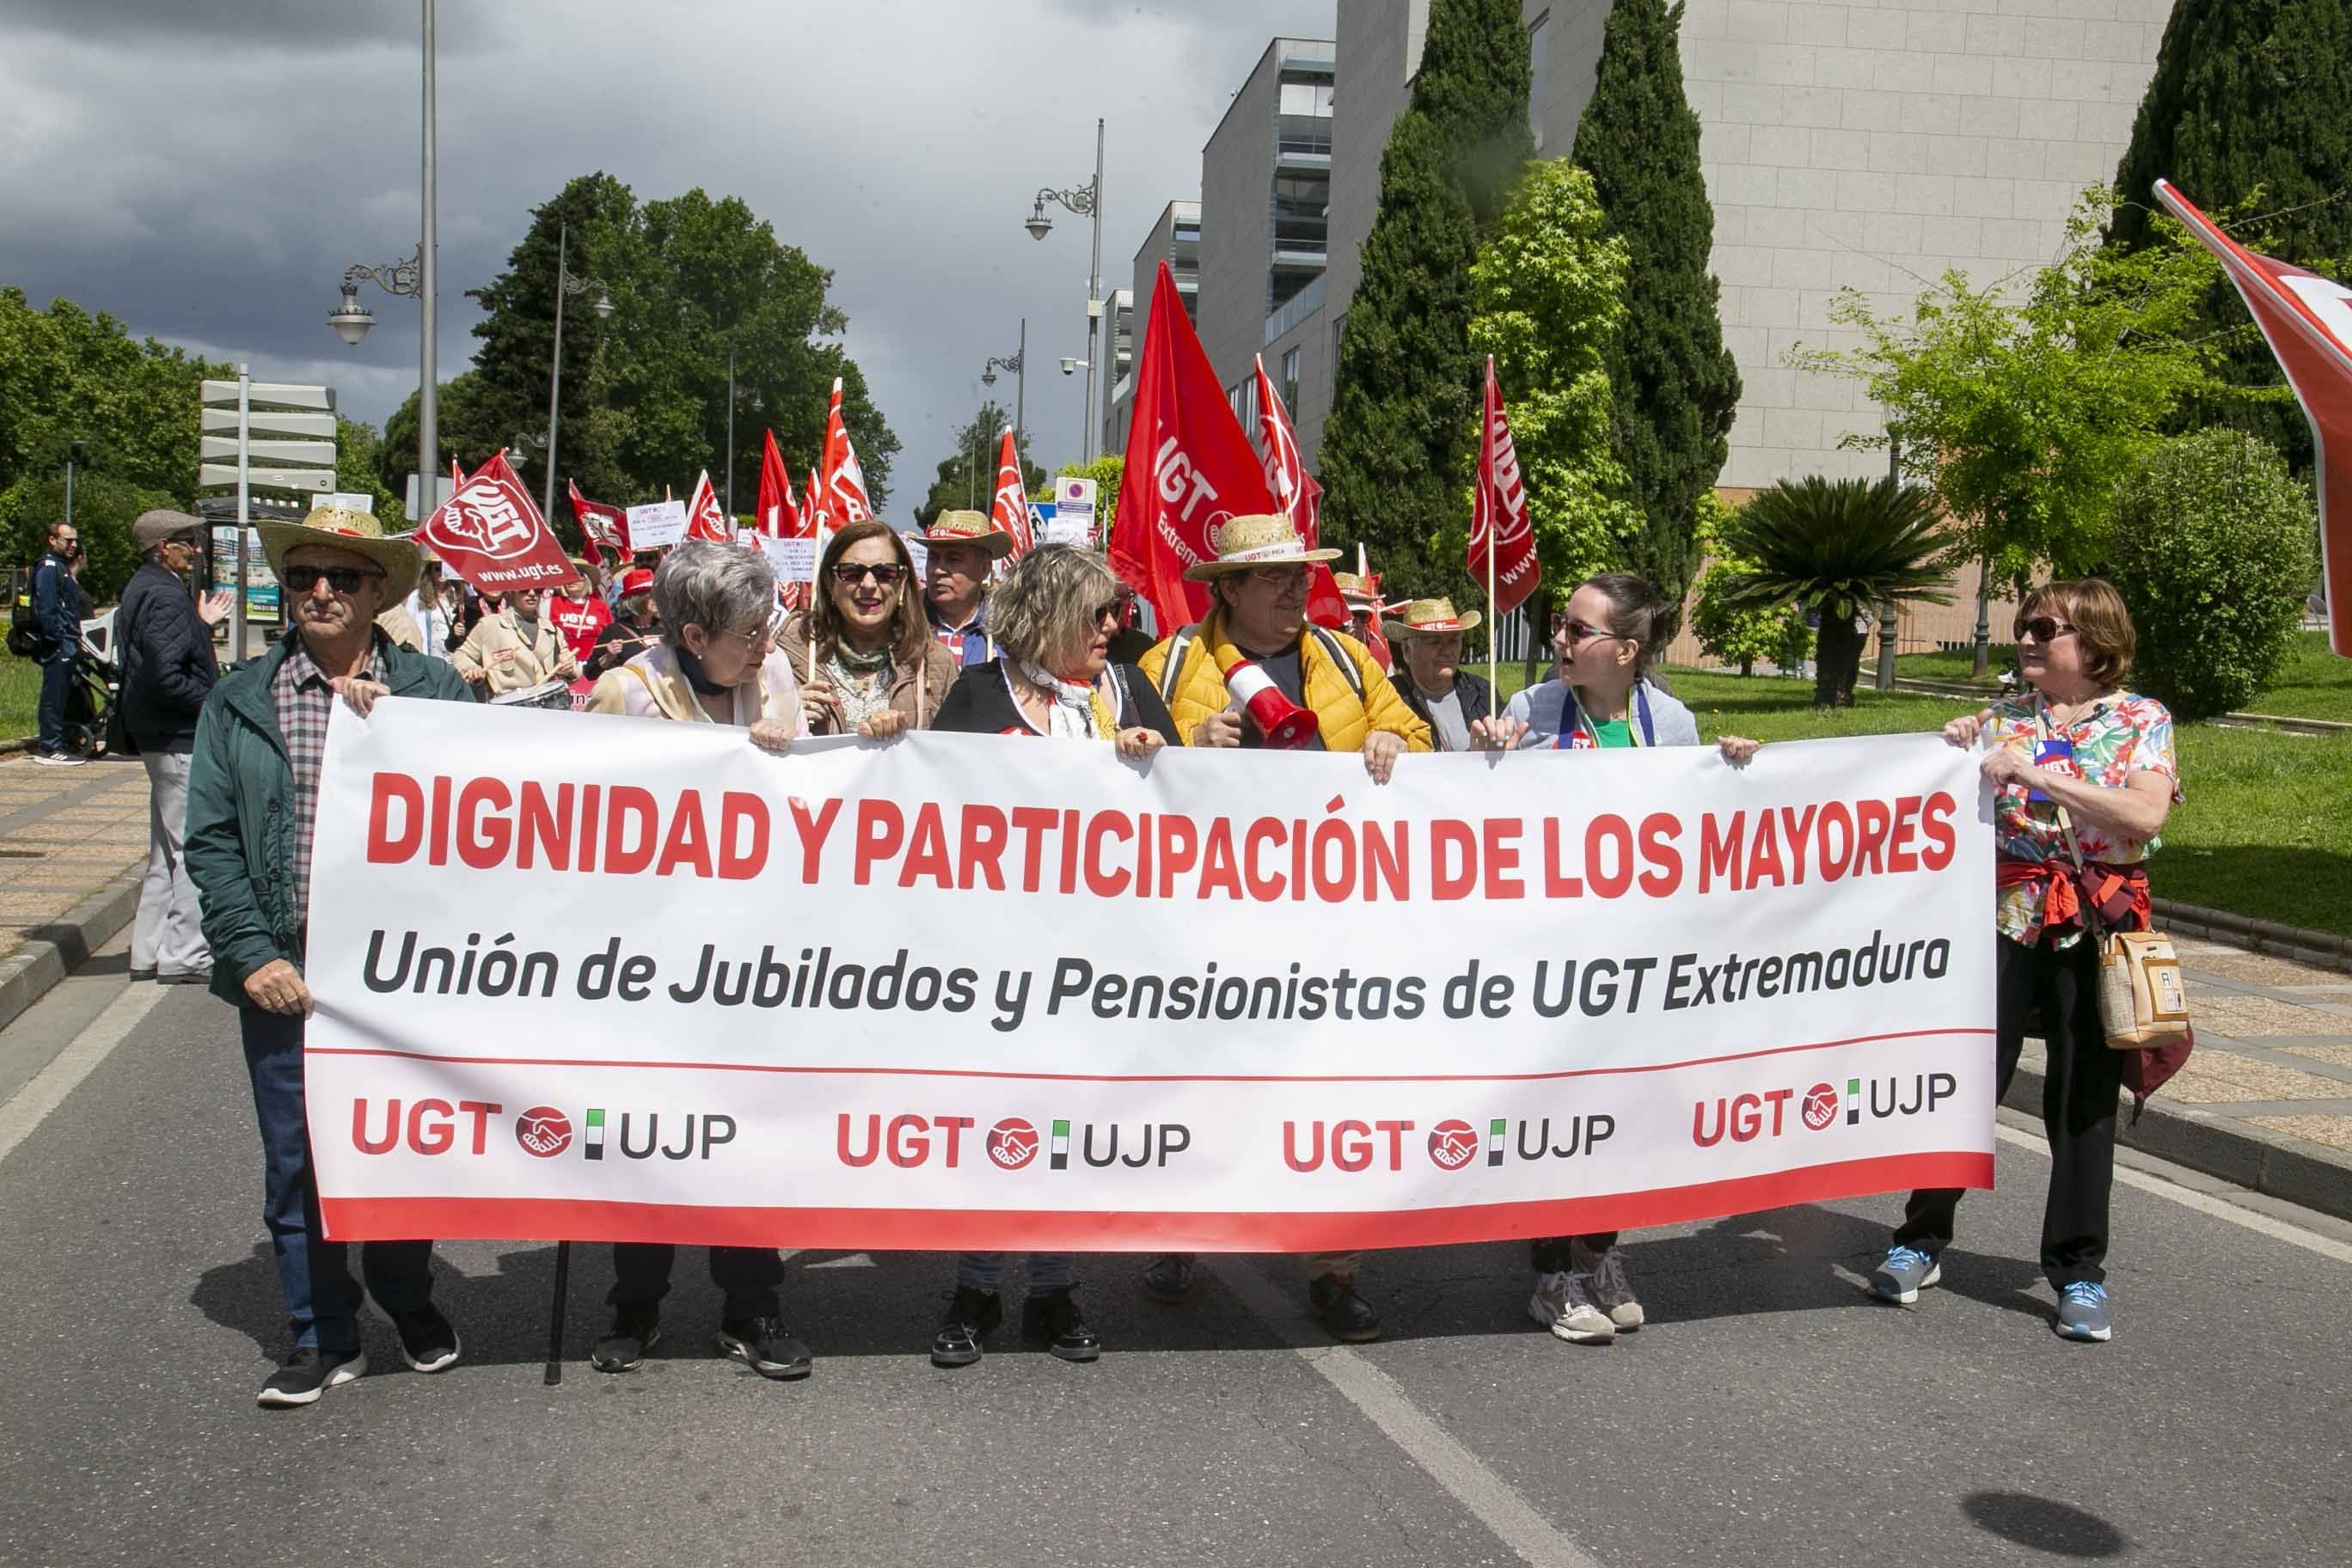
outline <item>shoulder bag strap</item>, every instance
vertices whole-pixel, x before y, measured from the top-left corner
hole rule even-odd
[[[1310,623],[1308,628],[1321,647],[1327,658],[1336,664],[1360,703],[1369,709],[1361,674],[1337,634],[1328,629]]]
[[[1171,637],[1160,684],[1160,694],[1164,704],[1172,704],[1183,664],[1199,632],[1199,626],[1181,627]]]

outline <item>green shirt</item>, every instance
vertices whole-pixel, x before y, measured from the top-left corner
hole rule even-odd
[[[1600,749],[1619,749],[1631,748],[1635,745],[1629,720],[1621,718],[1615,721],[1592,723],[1592,731]]]

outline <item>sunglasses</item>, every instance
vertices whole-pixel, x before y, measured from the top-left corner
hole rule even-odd
[[[1108,617],[1123,623],[1136,602],[1136,595],[1130,591],[1124,591],[1116,597],[1096,607],[1092,614],[1092,620],[1097,623]]]
[[[334,593],[350,595],[356,593],[363,583],[371,579],[381,579],[386,575],[383,571],[307,565],[287,565],[281,574],[283,584],[297,594],[310,594],[322,576]]]
[[[2021,618],[2014,624],[2013,634],[2021,642],[2030,636],[2034,641],[2045,644],[2054,641],[2060,637],[2073,633],[2075,629],[2072,625],[2050,616],[2036,616],[2029,618]]]
[[[834,581],[843,588],[855,589],[869,575],[883,588],[897,586],[908,574],[907,567],[895,563],[840,563],[830,569]]]
[[[1615,635],[1602,628],[1591,626],[1578,619],[1570,618],[1563,622],[1561,628],[1566,634],[1570,646],[1579,646],[1594,637],[1611,637]]]

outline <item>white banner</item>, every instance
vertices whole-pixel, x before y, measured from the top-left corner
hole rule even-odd
[[[667,500],[626,508],[626,513],[630,544],[633,552],[657,550],[680,543],[685,536],[688,521],[686,502]]]
[[[1706,750],[1409,756],[1377,787],[1354,755],[1171,751],[1133,765],[1100,746],[922,733],[891,745],[827,740],[774,757],[732,729],[391,700],[364,721],[338,708],[329,737],[312,872],[308,1089],[317,1174],[331,1235],[645,1239],[840,1247],[1325,1250],[1573,1233],[1664,1223],[1921,1184],[1989,1185],[1994,1101],[1992,851],[1971,757],[1929,736],[1773,745],[1739,771]]]

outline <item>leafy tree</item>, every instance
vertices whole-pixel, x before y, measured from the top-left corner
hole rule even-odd
[[[2107,573],[2125,598],[2138,635],[2135,685],[2160,698],[2182,720],[2204,719],[2242,707],[2276,675],[2296,643],[2304,601],[2316,575],[2315,510],[2309,491],[2293,478],[2282,455],[2257,437],[2225,428],[2176,437],[2153,450],[2117,487],[2117,525]]]
[[[1745,569],[1724,584],[1716,601],[1727,610],[1768,610],[1790,605],[1819,619],[1815,701],[1818,706],[1852,706],[1867,634],[1857,624],[1891,600],[1949,604],[1943,559],[1947,545],[1933,492],[1888,479],[1833,481],[1815,476],[1767,489],[1722,524],[1720,538],[1727,552],[1745,561]]]
[[[479,371],[471,368],[439,384],[436,404],[436,443],[443,458],[439,472],[446,478],[452,458],[470,468],[512,442],[517,430],[509,426],[500,433],[484,402]],[[382,485],[393,494],[404,494],[407,477],[415,468],[419,418],[417,399],[413,393],[388,418],[375,449],[375,469]]]
[[[1011,412],[992,399],[984,400],[972,418],[957,432],[957,451],[938,465],[937,477],[915,515],[918,525],[928,528],[942,510],[990,510],[995,489],[1003,430],[1013,423]],[[1024,495],[1048,480],[1046,470],[1030,461],[1025,438],[1019,448]]]
[[[1644,528],[1627,546],[1628,565],[1658,585],[1676,619],[1698,557],[1691,533],[1699,494],[1713,487],[1722,469],[1741,386],[1736,363],[1721,338],[1718,282],[1707,268],[1713,243],[1713,208],[1701,171],[1698,119],[1685,98],[1678,43],[1684,6],[1663,0],[1617,0],[1608,14],[1593,95],[1580,116],[1572,156],[1592,177],[1598,198],[1627,248],[1626,317],[1609,353],[1608,373],[1614,395],[1614,444]]]
[[[1543,576],[1554,584],[1574,583],[1622,563],[1630,540],[1641,531],[1640,514],[1623,499],[1627,478],[1612,449],[1612,391],[1604,360],[1624,314],[1625,245],[1609,234],[1589,175],[1564,159],[1530,162],[1493,238],[1470,269],[1476,311],[1468,327],[1473,353],[1495,357],[1519,463]],[[1461,567],[1467,545],[1467,500],[1445,517],[1435,552],[1457,594],[1473,584]],[[1468,442],[1475,449],[1479,415],[1474,408]]]
[[[2112,198],[2095,189],[2074,211],[2064,254],[2036,274],[2019,298],[1997,280],[1979,288],[1956,269],[1920,295],[1909,318],[1878,316],[1858,292],[1846,289],[1832,306],[1832,321],[1863,333],[1863,346],[1848,351],[1800,351],[1790,357],[1801,369],[1860,377],[1874,400],[1892,408],[1904,471],[1931,487],[1957,524],[1956,557],[1990,561],[1997,577],[2022,585],[2045,561],[2063,576],[2084,575],[2105,561],[2111,538],[2115,479],[2159,439],[2168,419],[2185,400],[2212,386],[2220,347],[2203,336],[2200,303],[2219,266],[2177,222],[2159,224],[2159,243],[2132,253],[2098,242]],[[1847,447],[1885,447],[1884,436],[1849,436]]]
[[[338,416],[336,422],[337,489],[373,496],[374,515],[388,531],[403,531],[407,524],[403,499],[384,484],[382,476],[383,456],[379,451],[380,441],[373,426]],[[414,441],[409,447],[413,463]]]
[[[1759,661],[1769,661],[1782,671],[1797,671],[1812,649],[1813,635],[1803,612],[1791,602],[1763,608],[1735,609],[1725,603],[1727,592],[1756,571],[1756,563],[1731,551],[1723,539],[1724,525],[1735,512],[1713,489],[1702,492],[1694,537],[1702,563],[1691,628],[1705,652],[1719,661],[1736,665],[1743,677],[1752,675]]]
[[[84,443],[83,470],[166,497],[165,504],[189,506],[197,489],[201,380],[234,377],[234,366],[205,362],[152,338],[134,342],[118,319],[102,312],[93,315],[70,300],[55,300],[46,310],[33,310],[21,288],[0,288],[0,489],[28,477],[59,475],[74,441]]]
[[[1363,268],[1339,344],[1332,412],[1326,426],[1319,465],[1330,543],[1363,542],[1394,576],[1435,582],[1454,565],[1442,557],[1443,541],[1464,504],[1462,487],[1471,458],[1481,368],[1469,345],[1469,323],[1475,307],[1468,275],[1481,243],[1496,226],[1517,172],[1533,152],[1528,120],[1530,62],[1518,5],[1509,0],[1431,0],[1423,51],[1408,107],[1393,126],[1381,161],[1380,209],[1361,251]]]
[[[2256,249],[2315,269],[2335,270],[2352,258],[2352,204],[2341,199],[2352,157],[2352,0],[2177,0],[2116,182],[2122,197],[2108,233],[2123,247],[2140,248],[2162,240],[2154,215],[2154,182],[2167,177],[2208,213],[2243,205],[2259,216],[2231,227],[2235,236]],[[2202,301],[2208,330],[2229,334],[2225,382],[2236,388],[2280,388],[2284,377],[2233,289],[2218,280]],[[2190,426],[2221,417],[2263,435],[2305,469],[2312,460],[2308,425],[2286,401],[2272,398],[2263,406],[2222,395],[2198,399],[2175,423]]]
[[[85,595],[94,605],[115,602],[136,563],[130,526],[139,514],[152,508],[185,506],[184,495],[133,484],[105,469],[76,470],[73,519],[89,557],[79,580]],[[0,492],[0,548],[8,562],[30,565],[43,551],[49,528],[66,515],[64,477],[58,474],[26,474]]]

